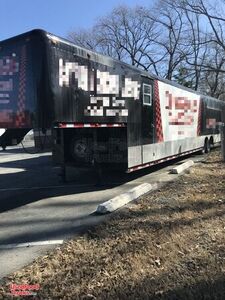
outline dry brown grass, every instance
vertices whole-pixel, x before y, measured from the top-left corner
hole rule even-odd
[[[62,247],[41,258],[37,259],[34,263],[9,277],[0,291],[0,296],[9,299],[8,284],[14,282],[18,284],[26,283],[30,284],[39,283],[41,288],[38,294],[38,299],[225,299],[225,163],[222,162],[218,151],[214,151],[207,158],[205,162],[194,166],[189,173],[179,177],[177,181],[171,183],[157,191],[142,198],[128,208],[112,216],[108,222],[98,226],[83,236],[67,243]]]

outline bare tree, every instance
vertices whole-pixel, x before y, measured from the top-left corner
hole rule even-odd
[[[224,94],[223,89],[223,75],[225,71],[224,59],[225,55],[225,42],[223,30],[225,23],[225,19],[222,14],[213,8],[207,0],[158,0],[158,2],[149,8],[139,6],[132,8],[125,6],[120,6],[113,9],[111,13],[99,19],[90,30],[78,30],[70,33],[69,38],[79,45],[126,62],[171,80],[175,80],[196,90],[201,89],[214,96],[220,97]],[[221,5],[225,0],[219,0]]]
[[[150,45],[152,40],[154,40],[155,32],[153,26],[153,22],[146,22],[142,17],[141,8],[139,7],[132,9],[125,6],[120,6],[113,10],[111,14],[99,20],[97,26],[105,38],[105,44],[109,44],[114,47],[116,46],[123,54],[123,60],[128,62],[135,66],[140,66],[146,70],[150,69],[149,68],[149,64],[146,63],[145,56],[146,50]],[[149,41],[149,36],[152,38]]]
[[[187,22],[186,39],[184,39],[188,42],[189,46],[189,53],[185,56],[187,64],[188,64],[190,68],[190,72],[192,69],[194,74],[193,79],[192,88],[196,90],[198,89],[202,71],[207,49],[207,44],[202,42],[204,38],[201,33],[200,24],[200,20],[199,15],[195,14],[191,14],[187,11],[184,11],[185,13],[186,18]]]
[[[68,39],[72,41],[78,45],[79,46],[92,50],[96,50],[99,43],[99,42],[96,35],[95,34],[94,30],[92,29],[89,30],[79,29],[80,30],[72,31],[68,34]]]
[[[158,37],[154,41],[154,42],[159,52],[161,59],[157,62],[164,65],[164,72],[163,76],[169,79],[173,79],[173,74],[177,67],[184,58],[185,48],[181,49],[182,47],[182,41],[184,25],[183,15],[182,11],[170,6],[164,1],[160,0],[154,9],[148,10],[146,13],[146,18],[154,21],[155,27],[158,29],[159,33]]]
[[[223,16],[225,15],[224,6],[224,0],[217,1],[216,8],[211,5],[209,1],[205,0],[175,0],[175,5],[186,12],[186,14],[193,14],[197,15],[202,18],[202,23],[206,21],[205,30],[205,36],[207,37],[204,42],[206,44],[217,44],[225,53],[225,38],[224,33],[225,23],[225,19]],[[211,70],[215,70],[215,66],[212,66]],[[220,70],[223,72],[225,70]],[[210,68],[210,66],[207,67]]]
[[[214,70],[212,72],[211,68],[206,69],[202,74],[201,83],[200,87],[203,92],[205,92],[211,96],[214,97],[218,98],[223,99],[225,95],[225,81],[224,74],[220,71],[225,68],[225,63],[224,54],[220,47],[215,43],[213,46],[212,43],[208,49],[205,61],[205,64],[209,66],[214,67]]]
[[[157,6],[152,14],[153,9],[149,10],[142,7],[130,8],[123,6],[119,6],[113,10],[110,14],[102,18],[97,22],[92,30],[88,31],[80,30],[69,34],[69,39],[80,45],[120,59],[138,67],[141,67],[146,70],[150,70],[158,75],[164,76],[171,80],[173,71],[180,62],[181,57],[178,59],[177,51],[182,29],[182,22],[181,17],[178,13],[175,17],[172,11],[162,9],[163,15],[159,14]],[[154,17],[157,13],[158,18]]]

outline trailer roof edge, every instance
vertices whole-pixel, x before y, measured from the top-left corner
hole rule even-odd
[[[14,41],[23,38],[32,34],[38,34],[54,41],[61,43],[66,44],[72,47],[76,47],[78,49],[85,51],[89,54],[90,54],[96,58],[102,59],[110,65],[110,62],[116,62],[121,64],[128,68],[137,72],[142,76],[161,81],[162,82],[166,83],[184,90],[188,91],[215,101],[223,102],[224,104],[224,101],[207,95],[199,92],[192,89],[179,84],[171,80],[166,79],[158,76],[150,72],[145,71],[129,64],[99,53],[85,48],[77,45],[70,41],[65,38],[62,38],[54,34],[48,32],[42,29],[37,28],[32,30],[10,38],[0,41],[0,45],[6,43]]]

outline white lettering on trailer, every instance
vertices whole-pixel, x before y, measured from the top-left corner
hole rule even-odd
[[[88,67],[85,65],[80,65],[76,62],[64,62],[62,58],[59,61],[59,86],[66,86],[68,87],[77,81],[78,88],[82,89],[90,92],[90,102],[88,106],[84,109],[84,115],[93,117],[100,116],[120,116],[128,117],[128,110],[125,106],[126,102],[126,98],[137,100],[140,94],[140,83],[136,81],[129,77],[125,77],[124,86],[120,88],[120,76],[116,74],[111,74],[107,71],[96,70],[96,74],[94,69],[88,70]],[[94,76],[96,76],[96,86],[94,86]],[[96,87],[97,95],[93,95]]]
[[[119,93],[119,76],[117,75],[112,75],[108,72],[102,72],[98,70],[97,71],[97,93],[100,94],[113,94],[118,95]]]
[[[122,97],[130,97],[136,99],[134,100],[138,100],[139,99],[140,89],[140,83],[139,85],[138,81],[133,81],[132,78],[126,77],[125,80],[125,85],[122,89]]]
[[[74,77],[74,79],[78,81],[78,88],[80,88],[86,91],[88,91],[88,70],[87,66],[79,65],[78,63],[74,62],[63,62],[63,59],[59,59],[59,85],[62,86],[69,86],[71,81],[73,80],[73,75]]]

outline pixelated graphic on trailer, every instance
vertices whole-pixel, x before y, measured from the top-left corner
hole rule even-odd
[[[0,123],[1,127],[7,127],[11,125],[22,126],[26,125],[25,107],[26,95],[26,50],[25,46],[20,49],[19,53],[13,52],[7,55],[0,56]]]
[[[188,91],[182,90],[164,83],[160,82],[159,84],[160,88],[160,104],[162,116],[162,125],[163,131],[164,141],[168,141],[173,140],[190,137],[196,137],[198,134],[198,123],[200,104],[200,96]]]
[[[13,101],[12,96],[14,85],[14,79],[16,74],[18,74],[19,70],[19,64],[18,59],[15,53],[13,53],[9,56],[5,56],[1,58],[0,59],[0,106],[1,110],[0,111],[0,117],[1,123],[4,122],[11,122],[12,120],[12,115],[13,111],[11,108],[12,104],[13,106]]]
[[[59,59],[59,86],[66,86],[68,87],[73,85],[85,91],[90,93],[90,104],[85,108],[84,113],[85,116],[128,116],[128,110],[126,107],[126,99],[136,100],[139,99],[140,93],[140,83],[128,76],[124,77],[123,81],[119,74],[111,74],[111,72],[92,69],[90,69],[85,65],[81,65],[76,62],[71,62],[63,61],[63,59]]]
[[[215,129],[217,125],[217,120],[214,118],[208,118],[210,119],[206,119],[206,127],[207,129],[211,129],[211,128]]]

